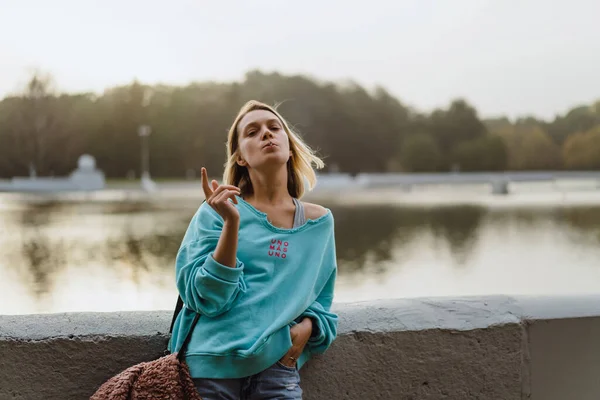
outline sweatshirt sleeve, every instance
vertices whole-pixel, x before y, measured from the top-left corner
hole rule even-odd
[[[321,354],[325,352],[337,336],[338,315],[330,311],[333,298],[333,292],[335,281],[336,271],[334,270],[322,292],[318,297],[301,316],[303,318],[308,317],[312,319],[313,323],[313,334],[309,340],[307,346],[312,354]]]
[[[223,220],[208,204],[203,203],[190,223],[176,258],[176,282],[179,293],[183,301],[188,308],[209,317],[215,317],[228,311],[233,305],[237,297],[246,290],[243,273],[244,265],[236,258],[236,268],[228,267],[217,262],[213,257],[223,226]]]
[[[315,300],[301,315],[297,320],[298,322],[307,317],[313,321],[313,333],[307,344],[308,349],[314,354],[321,354],[325,352],[337,336],[338,317],[335,313],[331,312],[331,308],[334,296],[334,290],[337,273],[337,267],[333,229],[332,230],[328,247],[324,260],[324,264],[320,267],[332,272],[326,277],[326,282]]]

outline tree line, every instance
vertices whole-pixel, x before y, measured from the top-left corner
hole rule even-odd
[[[600,170],[600,103],[575,108],[549,122],[530,117],[511,120],[507,118],[481,119],[475,108],[462,99],[453,100],[448,107],[427,112],[416,110],[393,96],[381,86],[370,91],[355,83],[322,82],[306,76],[288,76],[251,70],[241,82],[226,83],[204,82],[184,86],[146,85],[138,82],[108,89],[99,95],[91,93],[66,94],[55,91],[50,77],[35,73],[21,93],[5,97],[0,103],[0,177],[24,176],[33,168],[41,176],[66,174],[72,171],[80,154],[91,154],[108,177],[121,178],[140,174],[140,148],[139,125],[149,125],[152,131],[149,140],[151,173],[155,177],[181,177],[197,174],[204,165],[217,176],[224,164],[226,133],[241,105],[251,98],[272,104],[280,103],[279,110],[305,139],[326,160],[326,172],[362,173],[366,172],[494,171],[515,170]]]

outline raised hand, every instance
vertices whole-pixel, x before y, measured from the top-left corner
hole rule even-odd
[[[239,210],[233,205],[238,203],[236,197],[240,195],[240,190],[238,187],[231,185],[219,185],[217,181],[213,180],[209,186],[207,172],[205,168],[202,168],[202,186],[207,203],[222,217],[225,222],[239,222]]]

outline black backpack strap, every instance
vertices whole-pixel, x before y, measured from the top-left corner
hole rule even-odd
[[[193,331],[200,317],[200,313],[196,313],[195,317],[183,342],[177,354],[177,359],[182,363],[184,354],[191,339]],[[174,313],[172,319],[170,330],[170,334],[172,335],[174,324],[177,318],[183,307],[183,302],[180,296],[178,297]]]
[[[184,341],[177,354],[177,359],[181,362],[183,362],[184,355],[188,345],[191,339],[193,331],[200,317],[200,313],[196,313],[195,317],[185,338]]]
[[[183,302],[180,296],[178,296],[177,302],[175,308],[170,328],[169,333],[172,334],[174,325],[177,317],[181,311],[183,307]]]
[[[200,313],[196,313],[195,317],[186,336],[178,353],[177,358],[181,362],[186,349],[188,344],[191,339],[192,333],[200,317]],[[173,330],[175,322],[184,305],[183,301],[179,295],[178,297],[173,315],[169,332],[172,335]],[[206,201],[204,199],[203,203]]]

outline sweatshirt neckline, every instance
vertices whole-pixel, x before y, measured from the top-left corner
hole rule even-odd
[[[273,225],[267,218],[267,214],[259,210],[239,196],[236,197],[239,203],[243,205],[254,214],[255,214],[265,227],[277,233],[293,233],[301,231],[311,226],[318,224],[323,221],[327,219],[331,214],[331,210],[327,209],[326,208],[327,212],[323,215],[315,219],[306,219],[306,222],[302,225],[298,227],[289,229],[285,228],[281,228]]]

